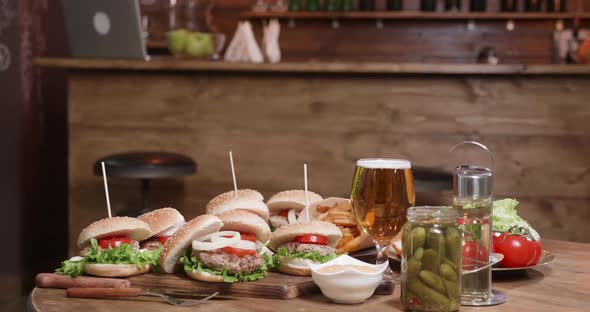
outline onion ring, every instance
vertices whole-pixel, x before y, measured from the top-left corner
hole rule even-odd
[[[234,245],[240,241],[241,237],[239,232],[231,231],[221,231],[202,236],[192,241],[192,248],[195,250],[204,250],[202,251],[212,250]],[[230,238],[222,237],[224,236],[231,236]],[[206,242],[206,240],[210,240],[210,242]]]
[[[295,215],[296,211],[296,209],[290,209],[288,213],[288,220],[289,224],[293,224],[297,223],[297,216]]]

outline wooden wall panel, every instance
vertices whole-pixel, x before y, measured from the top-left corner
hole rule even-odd
[[[348,196],[355,159],[376,156],[409,158],[415,165],[450,169],[457,162],[447,152],[450,146],[464,139],[477,139],[489,145],[495,152],[497,174],[496,195],[514,197],[523,201],[523,213],[548,237],[588,241],[582,226],[589,221],[587,211],[590,200],[590,165],[587,156],[590,152],[590,127],[587,122],[590,111],[586,104],[590,94],[588,78],[550,77],[515,78],[511,77],[365,76],[157,73],[146,74],[94,72],[79,73],[70,76],[70,214],[72,239],[84,225],[106,214],[101,180],[91,174],[92,162],[107,154],[131,150],[152,149],[179,152],[192,156],[199,164],[199,174],[184,179],[158,181],[155,187],[155,206],[173,205],[179,207],[189,218],[203,212],[203,207],[210,198],[233,187],[226,152],[234,152],[239,187],[259,189],[267,198],[280,190],[303,187],[302,163],[309,163],[310,188],[326,196]],[[115,211],[140,206],[139,182],[112,178],[110,182],[112,203]],[[436,194],[423,200],[443,202],[449,198],[448,194]],[[477,157],[472,152],[465,157]]]

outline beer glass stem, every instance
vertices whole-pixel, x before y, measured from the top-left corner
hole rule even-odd
[[[388,242],[384,242],[374,241],[375,243],[377,253],[376,256],[376,264],[380,264],[386,262],[388,262],[388,258],[385,252],[385,247],[386,249],[389,243]]]

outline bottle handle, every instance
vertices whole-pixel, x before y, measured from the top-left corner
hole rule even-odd
[[[450,153],[454,151],[459,146],[471,144],[476,146],[482,149],[487,153],[488,153],[491,161],[491,169],[493,173],[495,170],[495,164],[493,154],[489,148],[485,145],[479,142],[475,141],[463,141],[459,143],[450,148],[448,152]]]

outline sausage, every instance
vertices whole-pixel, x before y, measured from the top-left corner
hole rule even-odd
[[[75,287],[90,287],[94,288],[98,287],[105,288],[127,288],[131,286],[131,284],[128,280],[112,278],[104,278],[80,276],[73,278],[69,277],[69,276],[52,273],[41,273],[36,275],[36,286],[43,288],[61,288],[63,289]]]

